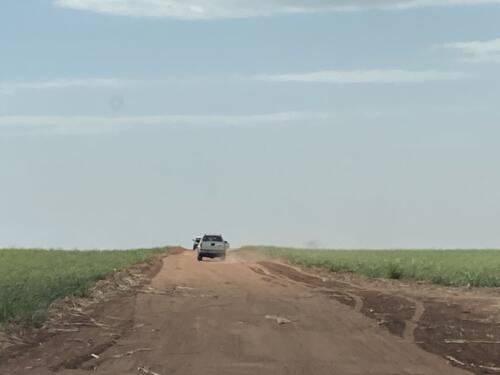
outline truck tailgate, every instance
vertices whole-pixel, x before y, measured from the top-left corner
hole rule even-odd
[[[223,251],[225,250],[225,246],[224,242],[220,242],[204,241],[201,245],[201,250],[206,251]]]

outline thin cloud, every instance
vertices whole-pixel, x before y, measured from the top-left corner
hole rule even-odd
[[[423,71],[391,70],[329,70],[323,71],[289,74],[260,75],[255,78],[265,81],[276,82],[292,82],[315,83],[346,84],[356,84],[369,83],[373,84],[378,83],[382,84],[393,83],[414,83],[434,81],[442,81],[457,80],[466,77],[465,73],[457,72]]]
[[[94,11],[92,12],[125,16],[178,18],[187,20],[204,19],[257,17],[281,14],[312,13],[343,11],[358,11],[366,9],[407,9],[423,7],[493,4],[500,4],[500,0],[326,0],[198,0],[55,0],[54,4],[61,7],[79,10]]]
[[[113,89],[128,88],[132,87],[137,88],[160,88],[175,84],[199,85],[212,84],[216,84],[222,81],[229,82],[239,82],[253,78],[249,77],[232,75],[228,76],[194,76],[169,76],[152,79],[109,78],[89,78],[59,79],[28,81],[20,81],[16,82],[10,81],[0,81],[0,94],[11,95],[21,91],[37,91],[83,89]]]
[[[120,87],[126,83],[125,81],[117,79],[105,78],[91,78],[87,79],[60,79],[40,81],[10,82],[0,82],[0,94],[12,94],[21,90],[37,90],[41,91],[46,90],[60,89],[77,88],[116,88]]]
[[[306,120],[326,120],[335,118],[335,114],[331,113],[301,112],[278,112],[274,113],[239,115],[166,115],[144,116],[123,116],[119,117],[97,116],[0,116],[0,129],[11,131],[19,130],[23,133],[39,132],[57,134],[89,134],[115,132],[142,126],[196,127],[229,127],[275,125],[294,123]]]
[[[407,9],[427,7],[457,6],[487,5],[490,4],[500,4],[500,0],[405,0],[401,0],[397,1],[395,0],[393,5],[390,5],[389,8],[400,9]]]
[[[444,48],[455,50],[463,55],[460,59],[461,61],[489,63],[500,63],[500,38],[486,41],[475,41],[463,42],[449,43],[444,45]]]
[[[390,70],[373,70],[330,70],[314,72],[283,74],[264,74],[253,76],[242,75],[238,76],[200,77],[182,77],[149,79],[105,78],[71,79],[60,79],[16,82],[0,82],[0,95],[13,95],[19,92],[32,91],[66,90],[83,89],[124,89],[132,87],[161,88],[167,87],[172,83],[185,83],[201,85],[223,82],[243,83],[258,80],[272,82],[317,82],[343,84],[354,83],[404,83],[455,80],[467,77],[465,73],[457,72]]]

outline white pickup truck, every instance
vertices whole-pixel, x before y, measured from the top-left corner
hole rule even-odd
[[[198,255],[197,257],[198,261],[202,261],[203,257],[214,258],[220,258],[225,259],[226,253],[229,247],[229,243],[223,239],[222,235],[216,234],[205,234],[202,238],[200,243],[198,247]]]

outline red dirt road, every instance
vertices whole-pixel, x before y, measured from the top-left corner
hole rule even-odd
[[[463,370],[452,366],[443,358],[426,352],[408,339],[397,337],[371,319],[328,296],[324,290],[318,290],[296,280],[274,275],[272,270],[257,263],[232,261],[213,261],[197,262],[193,251],[165,258],[164,265],[149,287],[121,302],[112,314],[100,319],[107,322],[129,319],[129,323],[112,342],[94,353],[84,352],[91,345],[82,339],[68,338],[58,344],[59,350],[54,352],[54,339],[0,367],[0,374],[37,374],[88,375],[90,369],[94,374],[125,375],[139,374],[182,375],[296,374],[381,375],[423,375],[470,374]],[[68,361],[64,356],[76,348],[79,355]],[[114,335],[104,329],[94,330],[94,335]]]

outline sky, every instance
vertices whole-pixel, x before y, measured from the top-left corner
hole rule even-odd
[[[341,248],[500,248],[500,22],[500,0],[2,0],[0,15],[0,247],[32,247],[80,249],[153,247],[167,244],[189,246],[192,238],[203,233],[222,233],[233,246],[249,244]]]

